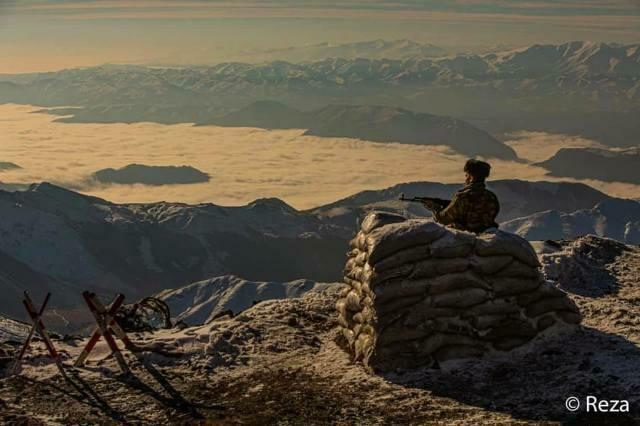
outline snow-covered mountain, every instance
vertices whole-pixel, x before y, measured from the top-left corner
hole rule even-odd
[[[535,45],[522,49],[478,55],[462,54],[436,58],[413,57],[406,59],[331,58],[305,63],[277,61],[256,64],[235,62],[206,66],[176,67],[104,66],[45,73],[0,77],[0,102],[27,103],[48,106],[79,106],[85,109],[54,111],[59,114],[75,114],[62,120],[74,122],[120,122],[153,121],[166,123],[201,122],[262,100],[276,100],[303,110],[318,109],[332,104],[385,105],[459,118],[493,133],[515,130],[539,130],[582,135],[612,146],[634,146],[640,135],[640,125],[634,118],[640,109],[640,46],[582,42],[553,45]]]
[[[633,200],[609,199],[599,203],[591,209],[583,209],[570,213],[564,213],[557,210],[549,210],[540,212],[524,217],[515,219],[502,224],[501,229],[516,233],[529,240],[549,240],[569,239],[584,235],[590,234],[612,238],[630,244],[640,244],[640,202]]]
[[[448,198],[460,186],[424,182],[399,185],[380,191],[366,191],[328,205],[307,211],[298,211],[279,199],[263,199],[238,207],[227,207],[210,204],[189,205],[179,203],[119,204],[80,194],[46,183],[34,185],[25,191],[0,193],[0,286],[5,297],[0,301],[0,312],[24,319],[24,312],[19,303],[23,290],[28,289],[38,301],[47,290],[53,293],[50,314],[59,322],[61,318],[78,320],[78,307],[83,304],[80,294],[84,290],[95,291],[105,300],[122,291],[130,301],[162,291],[218,276],[234,274],[246,280],[284,282],[305,278],[323,282],[340,280],[348,242],[354,235],[358,221],[372,208],[382,209],[423,216],[428,213],[422,206],[397,201],[400,193]],[[583,184],[515,181],[491,181],[491,188],[498,194],[503,207],[500,220],[505,221],[547,210],[552,206],[566,214],[582,217],[587,214],[576,210],[593,210],[591,222],[594,226],[575,229],[628,241],[637,231],[640,212],[629,208],[625,203],[639,204],[634,201],[614,199]],[[540,237],[515,230],[531,239]]]
[[[156,296],[168,304],[174,322],[181,321],[189,325],[201,325],[226,312],[230,311],[233,316],[260,302],[275,299],[285,299],[299,297],[310,291],[320,291],[332,284],[325,284],[303,279],[287,282],[262,282],[248,281],[235,276],[227,275],[193,283],[180,288],[163,291]]]

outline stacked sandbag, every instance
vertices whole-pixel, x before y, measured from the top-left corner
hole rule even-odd
[[[431,364],[451,359],[481,356],[488,352],[509,350],[524,344],[547,328],[579,323],[581,318],[577,307],[564,293],[542,277],[536,253],[527,241],[516,235],[500,231],[478,235],[445,227],[427,219],[407,219],[400,215],[383,212],[372,212],[362,221],[361,229],[352,241],[344,273],[344,280],[348,285],[337,304],[340,331],[354,359],[377,371]]]

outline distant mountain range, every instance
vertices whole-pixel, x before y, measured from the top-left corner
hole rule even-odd
[[[640,202],[634,200],[610,199],[599,203],[591,209],[583,209],[570,213],[566,213],[556,210],[548,210],[524,217],[512,220],[502,224],[501,229],[516,233],[530,240],[563,239],[568,239],[588,234],[606,236],[630,244],[640,244]]]
[[[428,145],[445,145],[457,152],[470,156],[494,157],[513,160],[517,157],[514,151],[485,132],[458,119],[414,112],[399,108],[376,106],[331,105],[316,111],[305,112],[289,108],[282,104],[271,101],[261,101],[253,104],[245,108],[200,124],[211,124],[240,127],[281,128],[295,128],[308,129],[304,135],[357,138],[370,141]]]
[[[617,151],[590,148],[562,148],[551,158],[542,162],[535,164],[549,170],[551,176],[570,177],[581,179],[593,179],[605,181],[616,181],[640,184],[640,147]]]
[[[385,190],[363,192],[328,205],[307,211],[299,211],[277,199],[261,199],[240,207],[224,207],[211,204],[188,205],[179,203],[117,204],[44,183],[31,186],[26,192],[0,192],[0,288],[3,292],[0,312],[24,319],[24,313],[19,303],[22,291],[26,289],[38,295],[50,289],[54,294],[50,304],[57,310],[51,319],[60,323],[61,318],[80,322],[81,290],[93,290],[106,300],[118,292],[124,292],[129,300],[217,276],[235,274],[248,280],[284,282],[304,278],[325,282],[340,280],[348,243],[364,214],[372,208],[399,211],[410,216],[428,214],[422,206],[397,201],[399,194],[449,197],[460,186],[423,182],[398,185]],[[615,199],[582,184],[514,181],[491,181],[491,189],[497,193],[502,204],[500,222],[512,221],[506,228],[533,238],[540,236],[529,232],[530,227],[515,225],[513,219],[532,215],[550,208],[579,217],[590,215],[592,227],[574,228],[633,242],[640,231],[639,202]]]
[[[46,73],[0,76],[0,102],[25,103],[46,106],[77,106],[85,109],[55,111],[59,114],[75,113],[63,121],[108,122],[156,121],[164,123],[203,122],[262,100],[275,100],[305,111],[319,109],[331,104],[384,105],[404,108],[420,112],[460,118],[494,134],[517,130],[538,130],[579,135],[595,139],[609,146],[635,146],[640,136],[640,123],[636,118],[640,109],[640,45],[623,45],[583,42],[572,42],[559,45],[536,45],[516,50],[478,55],[462,54],[437,58],[377,59],[330,58],[306,63],[275,61],[261,64],[227,63],[210,66],[177,67],[105,66]]]

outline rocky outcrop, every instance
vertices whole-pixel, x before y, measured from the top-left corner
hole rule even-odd
[[[507,351],[527,343],[546,329],[579,323],[581,319],[578,309],[565,293],[543,279],[536,253],[527,241],[516,235],[501,231],[479,235],[450,229],[426,219],[408,219],[396,214],[373,212],[366,217],[357,236],[352,240],[345,271],[345,281],[348,285],[337,304],[340,330],[353,357],[373,370],[384,370],[421,365],[432,365],[450,359],[476,357],[495,351]]]

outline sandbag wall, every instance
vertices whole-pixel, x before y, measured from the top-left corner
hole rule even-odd
[[[361,230],[352,241],[344,273],[344,280],[348,285],[337,304],[340,331],[354,359],[377,371],[433,364],[451,359],[481,356],[488,352],[509,350],[524,344],[549,327],[580,323],[581,319],[578,309],[565,293],[543,279],[535,251],[527,241],[516,235],[500,231],[478,235],[455,230],[440,225],[429,219],[408,219],[392,213],[372,212],[362,222]]]

